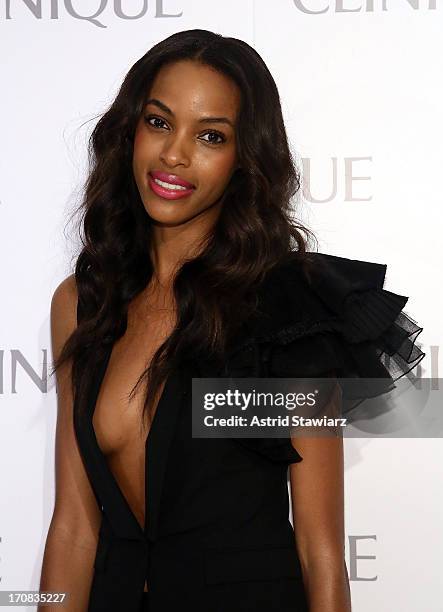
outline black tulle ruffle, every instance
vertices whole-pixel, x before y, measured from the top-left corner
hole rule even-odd
[[[317,378],[334,376],[338,378],[342,387],[342,412],[351,422],[356,409],[365,399],[374,398],[395,388],[395,381],[409,373],[426,356],[417,344],[417,338],[423,329],[403,309],[409,298],[383,289],[387,265],[315,253],[315,264],[306,276],[286,271],[287,276],[280,275],[278,282],[289,283],[284,292],[286,301],[282,308],[293,307],[295,320],[288,324],[288,312],[281,315],[286,324],[279,330],[274,320],[274,329],[257,335],[232,356],[227,368],[229,376],[263,376],[287,378]],[[286,463],[301,461],[301,457],[293,447],[289,438],[251,438],[239,440],[240,443],[274,461]],[[287,304],[291,291],[295,302]],[[274,290],[280,290],[279,285],[274,285]]]

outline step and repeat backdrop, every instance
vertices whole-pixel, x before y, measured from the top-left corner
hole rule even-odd
[[[417,377],[438,378],[441,359],[443,297],[441,287],[443,253],[442,242],[443,86],[443,4],[442,0],[162,0],[40,0],[0,0],[1,87],[0,194],[0,487],[0,590],[38,590],[45,540],[54,505],[54,449],[57,399],[54,379],[47,376],[52,358],[50,340],[50,302],[55,287],[71,272],[78,245],[72,213],[79,202],[87,165],[87,139],[97,119],[115,95],[128,68],[154,44],[176,31],[200,27],[247,41],[263,56],[279,87],[291,147],[302,174],[302,187],[293,205],[300,219],[316,233],[320,252],[388,264],[385,289],[410,297],[405,309],[424,329],[418,340],[427,355],[414,372]],[[438,612],[442,611],[441,552],[443,545],[442,443],[437,423],[435,437],[345,439],[345,490],[346,558],[355,612]]]

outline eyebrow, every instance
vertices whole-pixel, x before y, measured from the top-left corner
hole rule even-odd
[[[225,117],[203,117],[198,120],[199,123],[225,123],[229,125],[233,128],[235,127],[232,122],[229,118]],[[146,106],[150,104],[154,105],[161,109],[167,114],[174,117],[174,113],[169,107],[159,100],[155,98],[151,98],[146,102]]]

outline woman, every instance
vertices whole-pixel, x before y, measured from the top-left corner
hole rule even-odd
[[[299,177],[289,150],[276,84],[260,56],[247,43],[203,30],[178,32],[156,45],[132,66],[111,108],[100,119],[91,137],[92,164],[83,204],[83,246],[73,273],[56,288],[51,305],[53,352],[59,394],[56,439],[56,500],[43,561],[41,590],[68,592],[65,610],[167,612],[178,609],[212,611],[346,612],[350,610],[349,586],[344,555],[342,436],[253,439],[206,439],[191,437],[191,378],[227,376],[322,376],[385,377],[387,390],[394,375],[406,374],[424,355],[412,342],[420,330],[401,310],[408,298],[382,290],[386,266],[313,253],[306,248],[312,233],[292,220],[290,200],[299,190]],[[338,387],[327,408],[337,413],[341,406]],[[294,529],[288,519],[288,466]]]

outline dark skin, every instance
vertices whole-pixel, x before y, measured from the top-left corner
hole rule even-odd
[[[309,605],[309,612],[351,612],[351,598],[348,575],[344,557],[344,454],[342,433],[322,427],[317,431],[312,427],[301,427],[297,432],[294,428],[292,440],[293,445],[303,458],[301,462],[291,464],[289,468],[293,520],[296,543]],[[341,388],[337,385],[322,414],[331,418],[341,417]]]
[[[229,79],[211,68],[187,60],[164,66],[159,72],[149,92],[149,100],[159,100],[161,107],[153,102],[147,104],[137,126],[133,154],[133,173],[146,211],[154,222],[153,259],[158,278],[168,284],[174,271],[182,260],[191,256],[198,249],[201,237],[211,230],[217,219],[221,209],[220,199],[237,167],[237,151],[235,135],[236,121],[241,99],[238,87]],[[190,196],[175,201],[167,200],[154,193],[148,184],[148,171],[157,170],[178,175],[197,187]],[[226,118],[226,122],[201,122],[208,118]]]
[[[241,94],[234,82],[212,69],[187,60],[165,66],[159,71],[148,97],[160,101],[162,108],[152,102],[145,108],[136,129],[133,156],[134,177],[144,206],[154,225],[151,255],[155,271],[153,281],[129,304],[127,332],[113,345],[111,357],[96,402],[93,423],[99,445],[106,456],[108,464],[140,525],[144,522],[144,452],[147,429],[141,435],[139,426],[144,397],[141,391],[129,402],[128,396],[139,376],[148,365],[154,353],[171,332],[175,323],[175,307],[171,292],[173,275],[183,261],[196,255],[202,245],[202,237],[210,233],[221,211],[221,197],[238,165],[236,135]],[[294,438],[294,444],[305,460],[290,466],[291,486],[296,545],[300,559],[311,612],[349,612],[348,582],[343,557],[343,460],[341,439]],[[56,441],[56,502],[46,545],[40,590],[69,592],[72,596],[63,609],[70,610],[86,609],[91,583],[101,515],[82,462],[72,426],[71,372],[68,364],[56,375],[59,389]],[[77,292],[75,278],[72,274],[57,287],[51,302],[51,328],[54,358],[58,357],[62,347],[76,326]],[[175,174],[194,184],[196,188],[189,197],[173,201],[162,198],[149,188],[147,175],[151,169]],[[207,117],[226,118],[227,122],[200,122]]]

